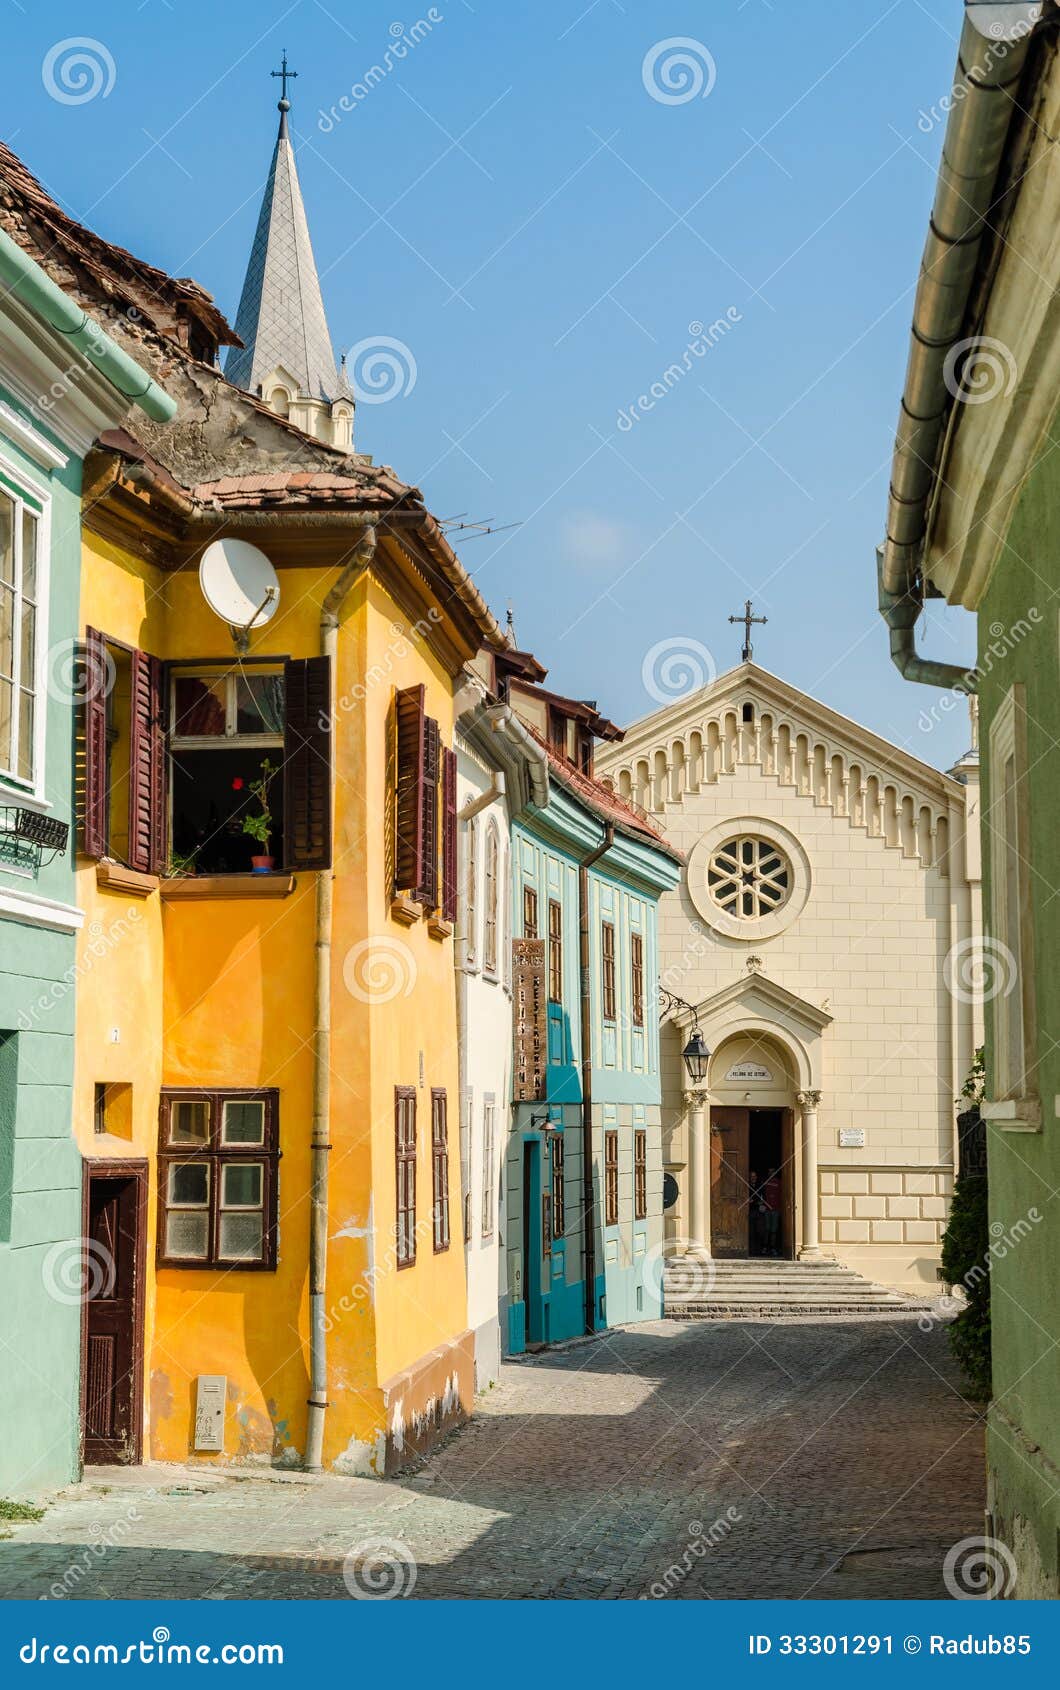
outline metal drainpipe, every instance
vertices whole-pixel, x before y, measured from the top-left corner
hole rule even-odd
[[[333,906],[333,869],[318,871],[316,878],[314,1079],[311,1149],[311,1212],[309,1266],[310,1373],[305,1462],[305,1471],[320,1472],[323,1462],[323,1442],[328,1383],[325,1297],[328,1231],[328,1183],[330,1140],[331,984],[331,953]],[[341,607],[354,581],[370,563],[376,549],[375,519],[369,518],[363,535],[324,600],[320,621],[320,653],[330,659],[332,723],[334,714],[339,616]],[[332,788],[331,819],[334,830],[335,759],[333,754],[331,773]]]
[[[891,658],[904,679],[970,694],[977,689],[977,670],[921,657],[916,651],[914,630],[922,609],[921,595],[915,589],[901,594],[890,593],[884,585],[883,570],[884,547],[877,548],[879,601],[879,609],[888,626]]]
[[[589,869],[610,850],[614,840],[614,824],[607,821],[603,843],[579,862],[580,1041],[581,1045],[583,1219],[585,1290],[585,1329],[587,1334],[595,1332],[595,1206],[593,1154],[590,935],[589,916]]]
[[[897,428],[888,503],[886,540],[878,555],[880,611],[889,625],[892,659],[905,679],[975,692],[976,672],[918,657],[913,630],[923,608],[924,586],[921,565],[945,428],[953,410],[953,371],[948,367],[961,336],[969,331],[966,316],[997,187],[997,174],[1018,102],[1015,95],[1042,6],[1017,0],[986,6],[967,0],[958,56],[958,73],[945,133],[935,195],[913,311],[909,357]]]

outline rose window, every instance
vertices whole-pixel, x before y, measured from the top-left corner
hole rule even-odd
[[[757,919],[777,911],[789,898],[792,882],[791,867],[783,853],[768,840],[754,835],[744,835],[727,840],[713,851],[708,862],[707,882],[712,899],[728,915],[738,919]]]

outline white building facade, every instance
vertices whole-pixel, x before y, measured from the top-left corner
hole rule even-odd
[[[934,1285],[955,1163],[955,1102],[982,1038],[977,758],[970,753],[950,775],[940,773],[747,661],[734,670],[628,728],[623,743],[598,749],[597,772],[648,813],[687,857],[681,885],[661,899],[660,984],[688,1006],[672,1012],[663,1048],[663,1124],[669,1249],[737,1258],[760,1252],[750,1191],[775,1172],[780,1184],[780,1254],[792,1260],[834,1257],[880,1283],[913,1289]],[[712,1053],[706,1082],[691,1091],[679,1053],[696,1024]]]
[[[457,806],[460,897],[455,959],[460,1037],[460,1145],[462,1188],[462,1221],[467,1280],[468,1325],[474,1334],[476,1391],[486,1390],[498,1379],[507,1300],[503,1172],[511,1118],[513,1022],[511,955],[511,820],[530,799],[545,805],[548,792],[547,759],[508,706],[496,702],[470,670],[457,700]]]

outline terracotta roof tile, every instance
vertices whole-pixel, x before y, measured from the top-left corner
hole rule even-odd
[[[599,780],[586,774],[555,749],[535,728],[524,723],[531,735],[546,751],[550,766],[558,775],[562,784],[566,785],[600,815],[614,822],[627,832],[642,836],[678,862],[685,862],[684,854],[669,842],[661,830],[644,815]]]

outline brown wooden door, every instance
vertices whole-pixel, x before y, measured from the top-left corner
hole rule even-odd
[[[746,1108],[714,1107],[711,1111],[711,1217],[712,1253],[718,1257],[747,1257],[749,1248],[749,1194],[748,1168],[750,1111]]]
[[[142,1341],[146,1167],[101,1168],[97,1165],[87,1173],[84,1261],[83,1450],[86,1464],[131,1464],[141,1460]]]
[[[780,1246],[781,1256],[792,1261],[797,1256],[795,1222],[795,1193],[796,1177],[793,1114],[792,1108],[785,1108],[781,1113],[781,1164],[782,1194]]]

